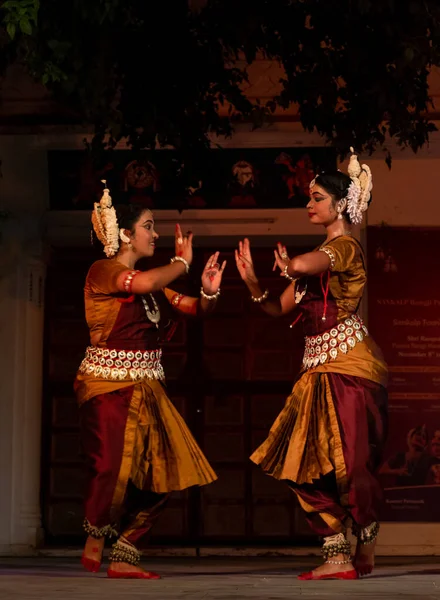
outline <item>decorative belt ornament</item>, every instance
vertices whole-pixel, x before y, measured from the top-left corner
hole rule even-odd
[[[360,317],[355,314],[345,320],[329,331],[315,336],[307,336],[305,339],[305,350],[303,360],[303,367],[307,369],[335,360],[340,352],[345,354],[368,336],[368,331]]]
[[[80,365],[79,370],[82,374],[93,375],[104,379],[115,380],[131,380],[136,381],[146,378],[152,380],[162,380],[166,378],[161,363],[162,350],[149,350],[145,351],[105,349],[92,346],[88,346],[85,357]]]

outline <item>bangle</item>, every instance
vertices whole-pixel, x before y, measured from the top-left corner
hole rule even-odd
[[[269,291],[267,288],[264,293],[259,297],[257,297],[251,296],[251,300],[256,303],[261,303],[265,301],[268,297],[269,293]]]
[[[201,297],[209,301],[218,299],[218,298],[220,295],[220,287],[218,290],[215,294],[211,295],[207,295],[204,291],[203,286],[202,286],[200,291]]]
[[[283,268],[282,276],[283,276],[288,279],[292,282],[294,281],[294,278],[289,275],[287,271],[288,269],[288,265],[285,265],[284,270]]]
[[[190,266],[188,262],[184,258],[179,256],[176,256],[171,259],[171,264],[175,263],[176,261],[181,262],[184,264],[186,272],[187,273],[189,272]]]
[[[131,295],[132,293],[132,285],[134,277],[140,273],[140,271],[138,270],[132,270],[126,275],[123,281],[123,285],[125,292]]]
[[[171,302],[171,303],[174,307],[178,308],[180,304],[184,297],[184,295],[179,293],[177,293],[172,297]]]
[[[318,250],[327,254],[330,260],[330,265],[329,270],[332,271],[335,269],[336,263],[336,257],[332,249],[328,247],[323,247]]]

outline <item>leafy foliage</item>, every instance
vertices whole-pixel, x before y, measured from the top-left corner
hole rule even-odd
[[[6,13],[3,20],[7,33],[12,40],[14,39],[17,31],[28,36],[32,34],[32,28],[37,22],[37,18],[39,7],[39,0],[7,0],[1,6],[2,10]]]
[[[97,146],[109,135],[110,148],[123,138],[136,149],[155,147],[156,143],[172,145],[187,154],[193,154],[208,145],[207,134],[230,135],[235,121],[246,119],[258,125],[278,108],[298,104],[300,120],[306,130],[319,132],[343,155],[350,146],[369,151],[384,146],[390,135],[400,145],[418,151],[435,128],[426,115],[431,105],[428,84],[430,68],[440,63],[440,3],[436,0],[243,0],[207,0],[198,12],[189,10],[187,1],[179,0],[46,0],[39,6],[38,0],[8,0],[0,5],[2,21],[8,35],[0,36],[8,57],[0,66],[4,68],[12,60],[22,61],[34,77],[44,83],[58,99],[95,127]],[[285,72],[279,95],[265,104],[252,104],[242,91],[242,85],[247,79],[246,67],[237,67],[237,59],[244,56],[248,64],[261,55],[280,62]],[[221,105],[228,107],[228,112],[220,114]]]

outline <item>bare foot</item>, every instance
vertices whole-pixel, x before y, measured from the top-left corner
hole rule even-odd
[[[83,555],[86,558],[100,562],[101,562],[103,552],[105,543],[105,537],[97,539],[90,536],[88,536],[85,545]]]
[[[370,574],[373,570],[375,562],[375,554],[376,540],[369,544],[362,544],[358,541],[357,543],[354,561],[353,562],[355,568],[360,576],[366,575]]]
[[[326,562],[312,571],[303,574],[298,577],[301,579],[332,578],[332,575],[343,573],[348,573],[347,579],[351,578],[355,579],[357,577],[356,572],[351,561],[344,564],[334,564],[334,562],[339,562],[349,560],[349,555],[339,554],[331,559],[332,562]]]
[[[138,566],[134,566],[128,563],[120,562],[111,562],[109,568],[110,570],[123,573],[126,572],[137,572],[141,573],[145,570]]]
[[[130,578],[153,579],[160,579],[160,575],[156,573],[144,570],[144,569],[138,566],[134,566],[128,563],[120,562],[111,562],[109,567],[108,572],[109,577],[118,578]]]
[[[91,572],[95,573],[99,571],[101,565],[102,557],[105,541],[104,537],[97,539],[89,536],[86,541],[82,557],[81,558],[81,562],[85,569]]]

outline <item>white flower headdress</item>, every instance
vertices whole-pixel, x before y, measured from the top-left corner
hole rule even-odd
[[[346,209],[352,224],[360,224],[363,218],[363,214],[368,209],[371,193],[373,187],[371,170],[369,166],[365,164],[360,164],[353,148],[349,148],[352,154],[350,158],[348,169],[348,174],[352,180],[344,199],[346,202]],[[316,177],[310,184],[310,189],[314,186],[316,182]]]
[[[106,181],[102,180],[105,186],[102,197],[99,203],[94,203],[94,209],[92,215],[92,220],[93,228],[99,240],[104,245],[104,251],[107,257],[111,257],[115,255],[119,248],[119,229],[115,210],[112,204],[112,200],[110,195],[109,190],[106,186]]]
[[[371,170],[369,166],[365,164],[360,165],[358,158],[354,152],[354,148],[349,148],[352,153],[350,159],[348,169],[348,173],[352,181],[349,187],[346,198],[347,200],[347,211],[353,224],[361,224],[363,217],[363,213],[367,211],[371,196],[371,192],[373,187]]]

